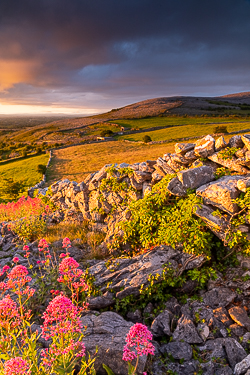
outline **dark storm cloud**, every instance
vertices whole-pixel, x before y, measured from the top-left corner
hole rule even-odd
[[[0,98],[21,103],[34,103],[48,104],[52,102],[73,105],[82,105],[95,100],[91,95],[96,95],[96,106],[102,102],[111,103],[113,98],[120,98],[120,103],[130,102],[137,99],[162,95],[187,94],[217,94],[233,91],[249,90],[250,64],[250,2],[246,0],[188,0],[119,0],[22,0],[9,0],[0,2],[0,89]]]

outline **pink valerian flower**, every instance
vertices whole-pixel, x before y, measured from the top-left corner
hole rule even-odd
[[[4,271],[2,272],[6,272],[11,268],[7,265],[5,265],[2,270]]]
[[[67,255],[65,253],[61,253],[59,257],[62,258],[66,257]]]
[[[63,240],[62,246],[63,248],[67,248],[67,249],[71,247],[71,242],[69,238],[65,237]]]
[[[38,247],[41,248],[48,248],[48,244],[46,240],[45,239],[41,239],[39,242]]]
[[[31,253],[29,251],[29,246],[28,245],[24,245],[23,248],[23,249],[26,253],[24,256],[24,257],[29,258],[29,256]]]
[[[27,375],[31,374],[30,370],[30,366],[28,362],[20,357],[14,357],[16,358],[12,358],[4,363],[4,375]]]
[[[18,257],[14,257],[13,260],[14,263],[18,263],[19,262],[19,258]]]
[[[72,295],[72,298],[74,301],[75,295],[78,302],[79,292],[83,292],[87,290],[88,289],[88,285],[87,284],[83,278],[83,271],[78,268],[79,264],[76,260],[71,257],[67,257],[62,260],[62,261],[59,266],[59,272],[60,276],[57,280],[62,283],[66,284],[71,291]]]
[[[59,274],[64,277],[63,278],[66,282],[66,280],[70,280],[81,277],[83,273],[79,268],[78,270],[79,264],[74,258],[70,257],[67,257],[63,259],[59,266]]]
[[[45,239],[41,239],[39,242],[38,247],[39,252],[43,252],[45,260],[40,262],[46,266],[49,266],[50,262],[50,259],[52,259],[49,248],[49,245]],[[53,261],[52,264],[53,266]]]
[[[24,285],[26,284],[32,280],[32,278],[28,276],[28,271],[26,267],[21,265],[17,265],[12,269],[8,275],[8,280],[6,283],[6,288],[8,289],[12,289],[12,291],[16,294],[20,296],[22,295],[26,295],[28,300],[34,293],[35,291],[36,290]]]
[[[56,337],[62,334],[64,335],[68,332],[72,333],[77,332],[81,332],[82,325],[79,316],[80,309],[73,304],[71,300],[63,295],[58,295],[50,302],[46,310],[43,314],[44,323],[42,329],[42,335],[46,340],[52,337]]]
[[[155,350],[153,345],[150,341],[153,337],[151,333],[147,328],[146,326],[140,323],[137,323],[131,327],[125,341],[128,343],[124,346],[123,355],[123,360],[127,361],[131,361],[139,356],[142,356],[150,354],[154,355],[154,350]]]
[[[21,321],[20,320],[20,315],[17,306],[17,304],[11,299],[9,295],[6,296],[6,297],[1,300],[0,301],[0,325],[1,331],[3,330],[7,330],[12,329],[20,325]]]
[[[2,269],[2,271],[0,268],[0,276],[1,276],[11,268],[7,265],[5,265]]]

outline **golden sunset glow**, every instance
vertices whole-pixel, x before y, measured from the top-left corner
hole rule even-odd
[[[85,115],[94,114],[96,111],[96,109],[85,109],[61,107],[51,106],[20,105],[4,104],[0,104],[0,114],[54,114],[58,113],[69,114],[80,114]]]

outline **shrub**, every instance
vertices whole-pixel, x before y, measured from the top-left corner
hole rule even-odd
[[[45,174],[46,170],[46,165],[40,164],[37,166],[37,170],[39,174],[40,172],[43,176]]]
[[[205,254],[210,258],[210,251],[212,244],[212,234],[208,231],[204,222],[193,214],[196,206],[200,204],[200,199],[193,193],[189,193],[187,197],[180,197],[174,196],[167,192],[167,185],[174,175],[167,175],[158,183],[152,188],[152,192],[146,195],[143,199],[130,203],[129,208],[131,215],[130,219],[121,223],[120,226],[124,232],[123,243],[129,242],[135,248],[141,247],[146,248],[156,245],[163,244],[169,245],[174,248],[181,244],[185,252],[197,255]]]
[[[228,133],[227,126],[219,125],[221,126],[216,126],[213,131],[214,134],[227,133]]]
[[[25,190],[25,182],[22,180],[17,181],[12,178],[6,178],[1,181],[0,189],[0,193],[5,196],[6,196],[8,200],[16,200],[20,194],[21,193]]]
[[[100,136],[104,137],[107,136],[108,136],[108,137],[113,135],[113,131],[112,130],[106,129],[107,130],[102,130],[100,134]]]
[[[152,141],[151,137],[149,135],[145,135],[143,138],[143,142],[146,143],[148,143]]]

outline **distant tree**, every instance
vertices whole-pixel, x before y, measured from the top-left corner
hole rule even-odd
[[[38,155],[42,153],[42,148],[41,147],[37,147],[36,150],[36,154]]]
[[[0,184],[0,194],[1,196],[5,196],[7,199],[8,200],[15,200],[18,198],[19,194],[25,191],[25,182],[22,180],[17,181],[12,178],[6,178],[2,180]]]
[[[108,136],[108,137],[113,135],[113,131],[108,129],[105,130],[105,129],[101,131],[100,136],[103,137]]]
[[[224,125],[220,126],[216,126],[213,131],[214,134],[227,133],[228,133],[227,126],[223,126]]]
[[[38,173],[45,174],[46,170],[46,165],[40,164],[37,166],[37,169]]]
[[[146,143],[153,141],[152,140],[150,136],[149,135],[145,135],[143,138],[143,142]]]

